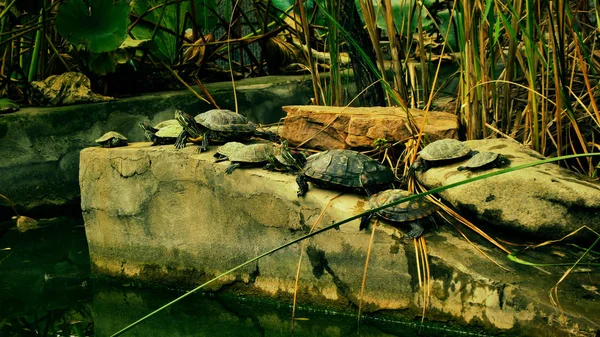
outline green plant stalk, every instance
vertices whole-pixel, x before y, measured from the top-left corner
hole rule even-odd
[[[179,297],[155,310],[115,333],[111,337],[119,336],[156,314],[199,290],[225,276],[249,264],[274,253],[282,249],[309,238],[355,220],[362,218],[362,217],[402,203],[432,194],[441,192],[458,186],[526,168],[548,163],[575,158],[590,156],[600,157],[600,153],[594,153],[592,154],[577,154],[541,160],[503,169],[467,179],[429,190],[425,192],[411,195],[382,206],[368,210],[364,212],[334,223],[281,245],[244,262],[221,274],[191,290]]]
[[[533,38],[535,35],[535,22],[534,22],[536,14],[533,6],[534,2],[533,0],[526,0],[526,10],[528,14],[526,17],[526,24],[524,37],[525,47],[525,52],[527,56],[528,73],[529,85],[531,90],[528,93],[528,98],[529,112],[531,115],[532,131],[532,141],[534,150],[540,152],[539,126],[537,101],[536,100],[536,96],[532,93],[535,89],[537,71],[536,60],[537,55],[535,52],[536,47]]]
[[[42,39],[42,30],[41,28],[36,31],[36,33],[33,52],[28,75],[28,82],[32,82],[37,72],[39,58]],[[43,18],[42,11],[41,9],[38,23],[43,23]]]
[[[2,19],[8,12],[11,8],[16,2],[16,0],[13,0],[12,2],[8,4],[5,8],[0,14],[0,19]]]

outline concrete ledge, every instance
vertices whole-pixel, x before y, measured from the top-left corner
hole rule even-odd
[[[215,163],[211,153],[198,154],[194,146],[179,151],[170,146],[148,147],[149,143],[135,143],[127,147],[110,149],[90,148],[81,151],[80,179],[82,203],[93,273],[104,276],[135,279],[156,284],[191,288],[253,257],[307,233],[330,200],[320,226],[362,212],[366,204],[364,198],[347,194],[336,198],[337,193],[312,187],[305,198],[296,198],[295,176],[255,169],[239,169],[229,176],[224,173],[227,163]],[[561,310],[549,304],[548,291],[560,277],[519,265],[510,265],[512,272],[506,272],[495,265],[461,237],[452,226],[443,225],[438,228],[431,226],[426,231],[432,277],[430,305],[427,309],[426,319],[472,324],[494,331],[508,331],[523,336],[564,336],[569,335],[594,336],[599,327],[600,303],[581,296],[581,284],[589,283],[589,275],[573,274],[560,285]],[[207,290],[234,292],[286,301],[291,300],[299,257],[303,253],[299,297],[300,303],[356,312],[370,234],[359,230],[355,221],[296,245],[289,247],[225,277]],[[413,242],[407,239],[399,229],[380,223],[376,229],[362,311],[394,317],[417,317],[422,314],[422,291],[419,287]],[[509,264],[504,255],[486,244],[475,246],[505,265]]]
[[[143,135],[137,124],[142,121],[157,122],[172,118],[175,107],[190,112],[203,112],[211,107],[199,100],[188,90],[154,93],[103,103],[54,107],[42,107],[26,108],[14,113],[0,115],[0,192],[10,198],[20,209],[28,211],[44,205],[63,205],[79,198],[79,190],[77,181],[79,153],[83,148],[95,145],[94,140],[108,130],[115,130],[128,136],[131,141],[143,141]],[[313,94],[309,78],[302,76],[271,76],[236,82],[237,96],[241,113],[259,123],[274,123],[284,116],[281,106],[287,104],[305,104]],[[206,84],[207,89],[222,108],[235,108],[231,83]],[[7,206],[7,216],[13,214]]]

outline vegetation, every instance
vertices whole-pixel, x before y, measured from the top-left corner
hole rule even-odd
[[[91,77],[95,89],[116,96],[138,91],[159,90],[176,86],[198,84],[202,90],[202,81],[233,79],[294,71],[309,71],[314,81],[314,104],[344,105],[350,102],[341,74],[349,63],[348,52],[356,72],[370,73],[377,80],[359,84],[365,96],[376,95],[368,91],[379,86],[385,89],[384,104],[431,109],[442,109],[438,102],[442,92],[450,95],[453,103],[445,108],[457,113],[467,140],[495,136],[514,138],[547,156],[597,152],[599,148],[600,112],[596,102],[599,67],[595,45],[598,23],[596,8],[588,8],[587,2],[479,1],[411,1],[321,0],[297,2],[292,0],[237,2],[209,0],[63,1],[49,2],[44,0],[5,1],[0,17],[0,53],[3,65],[0,70],[0,94],[26,103],[29,99],[28,84],[65,71],[80,71]],[[598,161],[588,157],[566,163],[571,168],[591,176],[597,175]],[[362,21],[348,24],[342,6],[351,10],[356,7]],[[454,74],[442,77],[443,69],[458,68]],[[322,70],[329,70],[329,80],[321,84]],[[361,32],[370,39],[365,42],[359,38]],[[210,101],[210,93],[204,92],[204,98]],[[364,104],[374,100],[358,100]]]

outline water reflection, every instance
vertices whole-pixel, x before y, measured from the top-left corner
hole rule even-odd
[[[81,219],[65,219],[50,222],[47,227],[21,232],[0,223],[0,336],[109,336],[180,295],[181,293],[140,288],[129,284],[116,284],[90,280],[88,251]],[[442,326],[419,327],[417,323],[403,323],[366,320],[358,330],[355,316],[335,314],[304,310],[298,310],[293,335],[291,331],[291,309],[286,305],[258,302],[241,298],[211,298],[198,294],[193,294],[130,330],[123,336],[209,336],[214,337],[237,336],[333,336],[411,336],[419,334],[423,336],[462,336],[475,334],[448,329]]]

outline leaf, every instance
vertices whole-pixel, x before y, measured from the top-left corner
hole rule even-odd
[[[61,5],[58,12],[56,20],[56,27],[59,33],[72,44],[82,44],[89,48],[92,52],[100,53],[114,50],[119,47],[126,38],[130,7],[124,0],[115,2],[114,0],[89,0],[87,4],[81,0],[69,0]]]
[[[195,63],[199,66],[203,60],[205,55],[206,47],[205,43],[214,41],[214,35],[215,34],[211,33],[207,35],[199,38],[195,41],[193,46],[189,46],[185,51],[183,57],[184,63]],[[187,33],[186,36],[190,39],[192,38],[190,32],[189,37]]]
[[[26,216],[17,216],[16,219],[16,223],[17,229],[21,232],[25,232],[29,230],[39,228],[38,223],[36,220]]]
[[[146,39],[150,40],[154,37],[154,42],[157,46],[155,55],[163,61],[169,64],[174,63],[178,50],[178,38],[177,34],[181,34],[184,30],[185,14],[190,11],[190,5],[189,1],[171,3],[166,5],[160,24],[165,30],[159,28],[154,36],[155,28],[163,10],[164,0],[134,0],[132,3],[132,13],[139,18],[145,14],[143,21],[138,21],[136,25],[131,29],[131,33],[135,39],[142,40]]]

